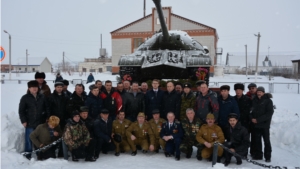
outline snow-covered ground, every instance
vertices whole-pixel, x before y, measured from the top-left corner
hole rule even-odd
[[[19,154],[24,148],[24,129],[19,121],[18,112],[18,106],[20,98],[26,91],[28,85],[24,82],[33,78],[35,74],[19,74],[18,77],[14,72],[11,79],[18,79],[23,80],[21,85],[14,81],[6,81],[1,86],[1,168],[9,169],[30,168],[36,169],[45,168],[70,168],[74,169],[91,168],[168,168],[176,169],[187,168],[211,168],[211,163],[206,161],[197,161],[195,157],[196,153],[195,150],[191,159],[186,159],[183,154],[180,161],[175,161],[174,158],[168,158],[164,157],[163,153],[156,154],[152,153],[144,154],[140,152],[134,157],[127,153],[122,154],[118,157],[114,156],[112,152],[107,155],[101,154],[99,159],[95,163],[82,161],[77,163],[60,159],[51,159],[44,161],[37,161],[33,159],[29,161]],[[300,117],[299,106],[300,95],[295,92],[277,92],[275,91],[273,101],[277,108],[273,116],[271,127],[271,141],[273,150],[272,155],[272,161],[270,164],[277,166],[300,167],[300,137],[299,133],[300,127]],[[248,79],[244,76],[238,75],[225,75],[224,77],[212,78],[209,80],[212,82],[218,82],[223,84],[235,82],[244,82],[247,84],[254,81],[254,79]],[[240,166],[235,165],[234,158],[228,168],[261,168],[243,160],[243,164]],[[95,74],[95,79],[116,81],[116,77],[108,73]],[[297,83],[297,81],[289,79],[285,79],[280,77],[274,77],[273,83],[281,82],[286,83]],[[81,79],[86,80],[87,76],[83,76],[75,75],[71,76],[63,74],[64,78],[69,80],[76,79]],[[55,77],[53,74],[47,74],[48,84],[53,91],[53,81]],[[267,77],[261,77],[256,81],[260,83],[269,82]],[[279,87],[283,91],[289,91],[289,86]],[[221,164],[217,164],[213,168],[226,168]],[[69,90],[74,91],[74,85],[70,85]],[[5,74],[4,80],[8,78],[8,74]],[[231,94],[235,95],[232,89]],[[265,163],[262,160],[258,162]]]

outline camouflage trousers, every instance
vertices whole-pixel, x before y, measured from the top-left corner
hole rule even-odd
[[[180,151],[188,155],[188,154],[191,155],[193,151],[193,146],[197,147],[197,156],[200,156],[201,154],[202,149],[203,151],[204,145],[199,143],[199,142],[196,141],[198,140],[183,139],[183,140],[180,146]]]

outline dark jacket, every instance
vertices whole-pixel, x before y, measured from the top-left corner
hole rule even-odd
[[[61,76],[56,76],[55,83],[57,82],[61,82],[63,79],[63,77]]]
[[[274,111],[273,107],[273,103],[271,99],[272,97],[273,96],[269,93],[265,93],[260,100],[256,95],[254,98],[252,102],[252,110],[250,114],[250,119],[256,119],[257,121],[256,125],[255,123],[254,126],[256,128],[270,128],[270,125],[272,117]]]
[[[162,124],[162,128],[160,132],[160,137],[163,138],[165,136],[173,136],[174,139],[182,139],[183,135],[183,131],[181,123],[178,121],[174,122],[171,128],[169,128],[169,122],[167,121]]]
[[[68,119],[67,109],[66,109],[68,101],[64,93],[63,92],[60,96],[54,89],[54,91],[48,98],[48,103],[50,111],[50,115],[53,115],[59,117],[60,121],[60,125],[63,129],[66,123],[67,118]]]
[[[103,101],[101,97],[99,95],[97,96],[94,95],[90,92],[85,102],[85,104],[89,109],[89,117],[90,117],[95,120],[99,115],[101,111],[103,108]]]
[[[99,115],[99,117],[94,123],[94,133],[96,138],[101,139],[102,139],[107,143],[111,140],[112,128],[112,120],[110,118],[107,120],[107,124]]]
[[[90,117],[88,115],[87,119],[84,119],[80,118],[83,123],[84,123],[90,134],[90,137],[93,138],[94,138],[94,120]]]
[[[251,103],[251,99],[245,95],[242,95],[241,98],[237,98],[237,96],[234,96],[234,98],[237,102],[239,109],[240,113],[240,117],[239,120],[240,121],[242,126],[243,126],[247,129],[249,129],[250,121],[250,115]]]
[[[64,94],[67,99],[69,99],[71,97],[72,93],[68,90],[62,92],[64,93]]]
[[[228,116],[230,113],[234,113],[238,115],[238,117],[240,113],[239,110],[236,100],[231,96],[229,95],[227,99],[225,100],[224,101],[221,95],[218,98],[219,106],[219,110],[218,125],[222,128],[228,125],[229,125],[228,120]]]
[[[46,119],[51,116],[50,115],[49,108],[44,95],[40,94],[37,94],[36,99],[28,90],[27,94],[23,95],[21,99],[20,98],[19,109],[19,116],[22,124],[23,123],[27,122],[27,127],[35,128],[40,124],[45,123]]]
[[[145,107],[144,94],[140,92],[137,92],[135,97],[134,94],[134,93],[129,92],[125,94],[126,100],[125,111],[126,117],[132,116],[136,118],[139,112],[143,112],[145,111]]]
[[[118,89],[117,91],[121,97],[122,99],[122,107],[124,110],[126,103],[126,93],[127,93],[124,89],[120,92]]]
[[[159,111],[162,112],[162,101],[163,99],[164,91],[163,91],[159,89],[158,88],[157,94],[152,90],[147,91],[147,93],[145,95],[145,110],[146,114],[148,117],[152,117],[152,111],[155,109],[161,110]]]
[[[207,95],[204,96],[201,94],[200,93],[196,99],[195,109],[196,117],[200,118],[203,122],[206,122],[206,117],[208,113],[213,113],[216,120],[217,118],[218,120],[219,112],[219,104],[217,99],[217,95],[216,93],[209,90]]]
[[[109,110],[110,114],[111,117],[111,115],[115,116],[120,109],[121,111],[122,105],[122,99],[118,92],[116,91],[112,88],[110,93],[109,94],[106,90],[100,93],[100,95],[103,100],[103,107],[108,110]]]
[[[225,133],[226,142],[230,143],[229,144],[229,147],[234,149],[236,152],[237,153],[243,156],[246,156],[247,154],[250,143],[248,130],[240,124],[240,122],[239,121],[233,129],[230,125],[226,126]]]
[[[179,94],[174,90],[171,92],[165,91],[163,98],[161,117],[166,119],[166,116],[168,112],[173,112],[175,115],[175,119],[179,119],[180,117],[180,110],[181,98],[180,94]]]
[[[94,76],[93,75],[89,75],[87,79],[87,83],[95,81],[94,78]]]
[[[85,101],[87,97],[85,92],[83,92],[81,96],[78,96],[75,91],[74,91],[70,98],[69,98],[67,106],[68,117],[70,117],[71,119],[72,112],[78,110],[76,111],[80,111],[80,107],[83,106],[85,106]]]

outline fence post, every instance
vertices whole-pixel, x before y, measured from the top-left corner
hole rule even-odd
[[[21,84],[21,80],[18,80],[18,84]]]
[[[1,79],[1,83],[4,84],[4,79]],[[298,89],[300,88],[298,87]],[[298,91],[299,91],[299,90]],[[298,92],[299,93],[299,92]]]

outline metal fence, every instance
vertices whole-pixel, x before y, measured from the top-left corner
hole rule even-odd
[[[299,94],[300,92],[300,83],[284,82],[256,82],[257,87],[258,86],[262,86],[264,87],[266,92],[271,93],[295,93]],[[248,82],[209,82],[209,86],[212,87],[219,87],[223,85],[229,85],[231,89],[234,89],[234,84],[238,83],[242,83],[245,85],[245,89],[250,83]],[[1,83],[4,84],[26,84],[26,83],[31,80],[20,80],[14,79],[10,80],[6,79],[1,79]],[[69,80],[69,83],[74,85],[79,84],[86,84],[87,80],[77,79],[72,79],[74,80]],[[47,84],[54,84],[54,80],[46,80]],[[112,85],[115,86],[116,86],[118,82],[116,81],[112,81]],[[91,84],[95,82],[90,83]]]

